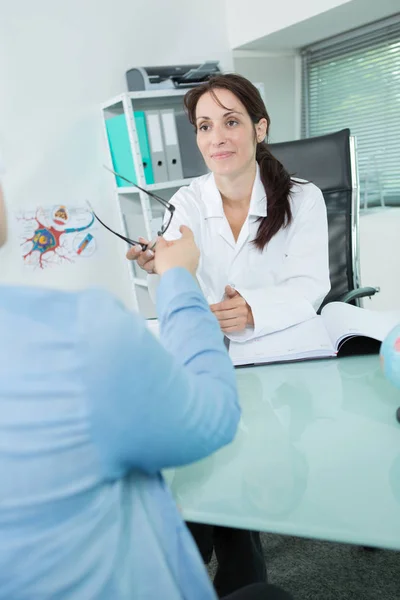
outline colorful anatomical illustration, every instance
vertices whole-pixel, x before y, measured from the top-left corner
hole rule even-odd
[[[61,204],[51,208],[38,208],[34,211],[26,211],[18,214],[17,219],[20,230],[20,240],[23,262],[27,267],[44,269],[50,267],[59,266],[66,263],[74,263],[78,260],[91,257],[96,251],[94,216],[86,207],[68,207]]]

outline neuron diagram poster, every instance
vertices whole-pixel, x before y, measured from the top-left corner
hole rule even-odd
[[[39,207],[34,210],[16,212],[18,225],[22,258],[26,267],[32,269],[45,269],[79,261],[91,259],[96,254],[96,228],[94,216],[86,206],[57,205],[50,207]]]

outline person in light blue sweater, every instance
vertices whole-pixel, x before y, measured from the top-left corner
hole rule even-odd
[[[169,353],[147,329],[143,318],[126,310],[110,293],[96,289],[71,293],[35,288],[0,285],[0,600],[214,600],[216,596],[195,545],[181,518],[160,472],[163,468],[183,465],[204,457],[233,440],[240,416],[234,372],[225,348],[219,327],[193,277],[200,257],[190,230],[183,228],[183,238],[177,243],[158,242],[156,270],[161,276],[157,302],[161,337]],[[3,199],[0,191],[0,242],[6,240],[6,218]],[[265,587],[251,590],[244,597],[273,598]]]

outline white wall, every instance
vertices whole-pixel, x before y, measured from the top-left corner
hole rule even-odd
[[[177,0],[173,2],[129,0],[71,0],[64,2],[49,0],[15,0],[11,2],[0,1],[0,145],[7,171],[4,181],[10,213],[11,239],[0,255],[0,281],[72,288],[84,287],[89,284],[101,285],[115,291],[127,305],[132,303],[132,296],[124,255],[124,244],[106,232],[100,234],[98,262],[32,272],[23,268],[12,211],[62,203],[73,204],[88,198],[111,225],[119,226],[110,177],[101,168],[105,156],[100,103],[126,90],[124,71],[134,66],[187,63],[213,59],[220,60],[223,69],[232,70],[232,63],[226,31],[223,1],[205,0],[200,4]],[[213,13],[211,26],[207,15]]]
[[[301,64],[300,57],[295,54],[286,54],[245,51],[237,51],[233,54],[235,71],[248,78],[253,82],[263,82],[265,91],[265,102],[271,121],[269,141],[273,143],[292,140],[300,137]]]
[[[361,212],[360,221],[360,247],[361,269],[361,283],[365,286],[381,287],[381,291],[370,299],[364,299],[364,307],[379,310],[400,310],[400,252],[398,252],[398,242],[400,231],[400,208],[388,208],[386,209],[370,209]]]
[[[380,0],[376,3],[369,0],[306,0],[296,3],[291,0],[283,0],[277,4],[261,0],[250,0],[244,4],[238,0],[226,0],[228,28],[231,46],[235,48],[263,51],[293,50],[378,20],[382,19],[399,11],[399,0]]]
[[[351,0],[304,0],[298,3],[291,0],[280,0],[280,2],[269,2],[265,0],[230,0],[226,0],[227,24],[230,44],[232,49],[290,26],[298,22],[306,20],[314,16],[346,3]]]

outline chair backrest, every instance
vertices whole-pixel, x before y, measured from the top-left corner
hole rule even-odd
[[[325,299],[323,304],[336,299],[347,292],[357,288],[359,283],[358,228],[359,202],[359,194],[355,150],[355,140],[350,134],[349,128],[328,135],[269,145],[271,152],[284,166],[292,176],[302,178],[315,184],[322,190],[327,209],[329,236],[329,253],[331,290]]]

